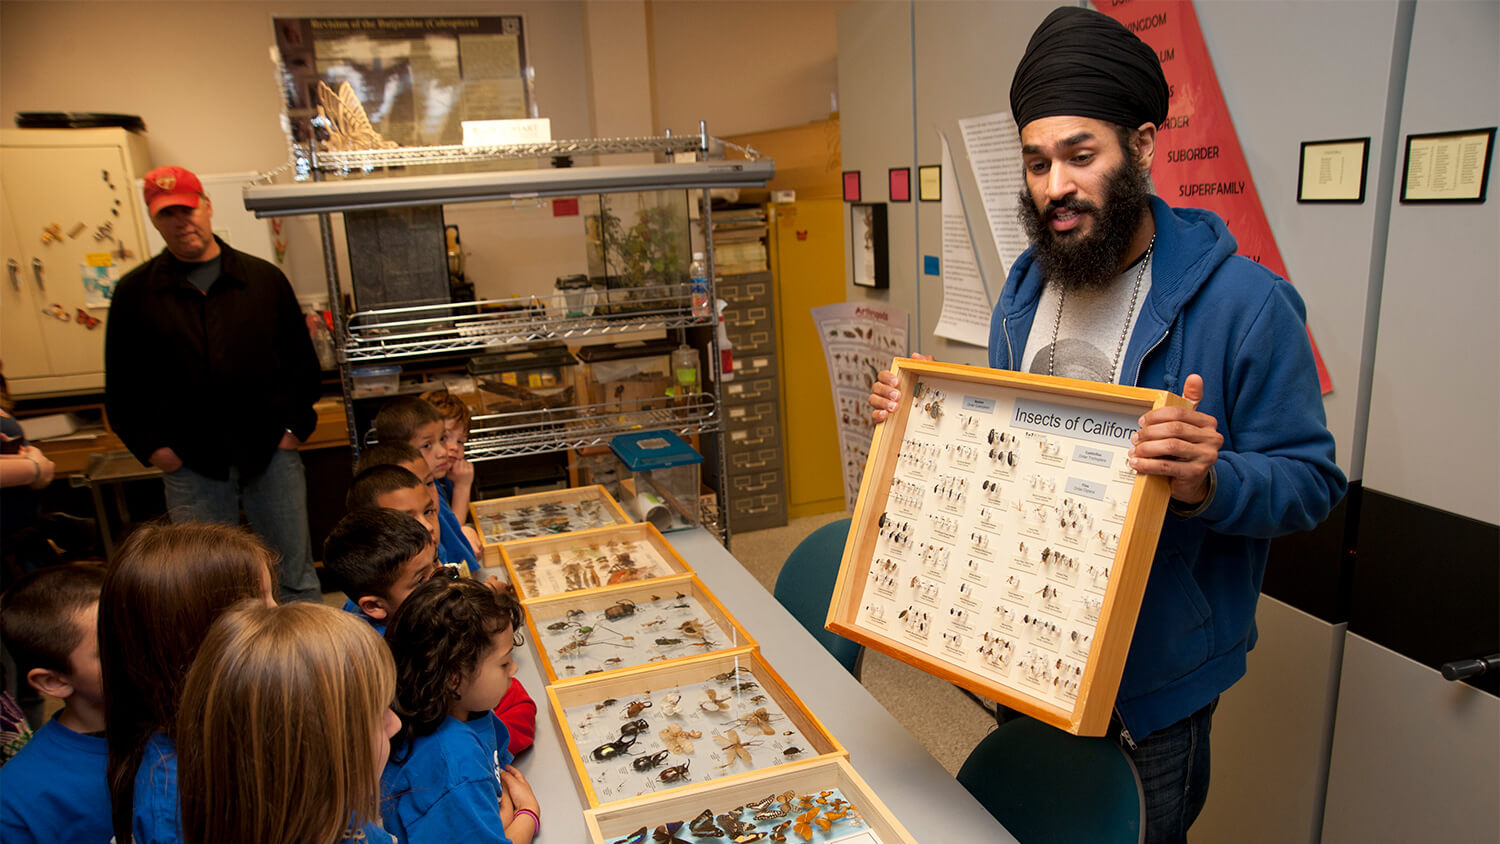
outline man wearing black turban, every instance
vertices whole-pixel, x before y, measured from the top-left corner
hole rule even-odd
[[[1195,407],[1152,410],[1143,416],[1126,461],[1135,472],[1169,478],[1173,502],[1162,531],[1117,696],[1112,727],[1141,774],[1148,841],[1182,841],[1207,798],[1210,721],[1220,693],[1244,674],[1246,653],[1255,642],[1254,615],[1271,537],[1312,528],[1326,517],[1347,488],[1326,423],[1300,298],[1287,282],[1242,256],[1222,219],[1202,209],[1172,208],[1151,194],[1150,173],[1160,127],[1168,115],[1170,91],[1154,51],[1112,18],[1087,8],[1058,8],[1037,28],[1016,71],[1009,95],[1020,132],[1025,180],[1018,211],[1032,244],[1011,269],[990,323],[990,366],[1181,392]],[[897,408],[896,377],[883,371],[869,396],[877,423]]]

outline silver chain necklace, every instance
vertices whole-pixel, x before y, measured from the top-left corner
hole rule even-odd
[[[1136,277],[1128,311],[1124,323],[1109,377],[1104,383],[1114,383],[1119,364],[1136,306],[1142,280],[1149,265],[1154,245],[1154,233],[1141,260],[1141,266]],[[1065,300],[1066,286],[1059,283],[1058,304],[1055,319],[1052,341],[1049,351],[1049,361],[1048,376],[1054,375],[1055,366],[1055,352],[1059,337],[1060,326]]]

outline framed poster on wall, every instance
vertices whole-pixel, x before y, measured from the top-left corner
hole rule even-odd
[[[279,17],[273,19],[284,101],[294,143],[303,145],[317,138],[331,151],[463,144],[463,122],[535,117],[523,16],[518,15],[425,17]]]
[[[850,205],[851,221],[850,232],[852,280],[855,285],[875,289],[887,289],[889,285],[889,267],[887,231],[887,206],[883,203],[855,203]]]
[[[1165,477],[1138,475],[1125,462],[1140,415],[1153,408],[1187,404],[1182,398],[1163,391],[902,358],[894,362],[903,401],[875,433],[827,620],[827,629],[1074,734],[1102,736],[1107,726],[1171,492]]]

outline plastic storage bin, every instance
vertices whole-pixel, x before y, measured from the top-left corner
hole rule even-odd
[[[352,368],[351,373],[355,397],[366,397],[391,395],[397,392],[401,370],[400,365],[386,365],[382,366],[369,366]]]
[[[634,476],[626,486],[632,494],[625,494],[621,502],[632,516],[640,521],[648,521],[664,532],[694,527],[699,524],[699,497],[702,456],[676,434],[667,431],[619,434],[611,440],[611,448]]]

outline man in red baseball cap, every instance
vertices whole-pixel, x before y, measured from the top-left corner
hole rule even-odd
[[[189,262],[203,262],[212,260],[220,253],[211,229],[212,207],[197,176],[190,171],[175,165],[153,169],[145,176],[143,193],[153,225],[163,237],[169,251],[179,259]]]
[[[116,287],[106,337],[106,406],[112,428],[137,458],[162,470],[169,516],[175,521],[239,523],[242,507],[256,533],[282,555],[279,567],[282,601],[322,597],[313,565],[307,519],[305,474],[297,448],[317,426],[313,405],[321,395],[321,373],[297,299],[283,272],[267,262],[236,250],[212,233],[212,204],[194,172],[167,165],[145,174],[143,192],[152,222],[167,248],[125,276]]]

